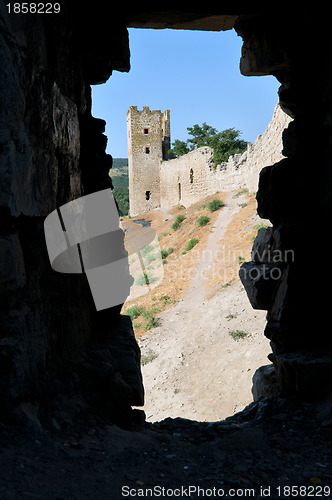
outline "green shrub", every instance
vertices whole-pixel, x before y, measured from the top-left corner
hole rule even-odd
[[[219,199],[213,199],[208,205],[208,209],[212,212],[213,212],[219,209],[225,205],[223,201]]]
[[[159,318],[155,317],[155,314],[160,310],[155,306],[150,309],[144,311],[142,315],[147,321],[146,322],[143,328],[144,328],[145,331],[155,327],[159,326],[160,324]]]
[[[247,336],[248,334],[249,333],[241,330],[231,330],[230,332],[229,330],[229,335],[235,340],[239,340]]]
[[[241,265],[245,260],[245,258],[241,256],[239,256],[237,257],[238,261],[238,264]]]
[[[167,258],[168,254],[166,249],[161,249],[161,256],[163,260]]]
[[[259,231],[257,230],[261,229],[265,229],[269,227],[269,223],[263,223],[262,221],[262,223],[255,225],[255,230]]]
[[[180,214],[176,217],[176,221],[180,223],[184,221],[183,220],[185,219],[185,216],[182,214]]]
[[[246,194],[249,192],[248,188],[244,188],[242,189],[236,193],[233,197],[234,198],[240,197],[241,195]]]
[[[145,331],[149,330],[156,327],[160,326],[160,322],[159,318],[154,317],[150,317],[152,318],[149,318],[143,328],[144,328]]]
[[[188,251],[192,249],[198,242],[199,240],[196,238],[191,238],[187,244],[183,252],[182,253],[183,255]]]
[[[182,223],[185,218],[185,216],[181,214],[177,216],[174,223],[173,223],[171,227],[172,227],[173,230],[179,229],[178,228],[181,223]]]
[[[150,309],[145,309],[142,314],[142,315],[145,319],[149,319],[155,315],[159,310],[157,306],[154,306]]]
[[[149,363],[151,362],[158,357],[158,354],[155,352],[150,348],[147,353],[148,354],[142,355],[141,359],[141,363],[143,367],[144,366]]]
[[[211,219],[207,216],[201,215],[203,216],[201,216],[197,219],[197,223],[199,227],[200,227],[204,226],[208,224],[210,220]]]
[[[142,314],[145,310],[144,306],[132,306],[132,307],[127,309],[125,312],[126,315],[131,316],[129,317],[133,320],[135,319]]]
[[[168,294],[165,294],[159,297],[159,301],[160,301],[165,305],[167,305],[171,303],[172,303],[176,302],[170,298]]]
[[[161,251],[161,255],[162,259],[166,259],[168,255],[169,255],[174,251],[173,247],[169,247],[168,249],[162,249]]]
[[[229,314],[226,316],[224,317],[228,320],[229,320],[233,319],[237,317],[239,313],[234,313],[236,314]]]

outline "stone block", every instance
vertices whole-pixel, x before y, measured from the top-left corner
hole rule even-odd
[[[280,394],[280,389],[276,377],[275,368],[272,363],[269,365],[264,365],[257,369],[253,377],[253,381],[252,392],[254,401],[258,401],[260,397],[274,398]]]
[[[271,259],[273,240],[273,230],[272,226],[267,228],[263,228],[259,229],[252,248],[251,255],[253,262],[258,263],[268,263]]]
[[[280,279],[282,275],[282,271],[280,267],[274,263],[255,263],[251,261],[243,263],[239,270],[239,276],[248,296],[250,302],[253,308],[256,309],[269,310],[273,304],[273,298]]]
[[[275,354],[270,354],[268,357],[274,364],[276,375],[282,389],[287,396],[308,400],[318,400],[326,397],[330,390],[330,382],[332,375],[332,351],[320,352],[299,352],[294,352]]]

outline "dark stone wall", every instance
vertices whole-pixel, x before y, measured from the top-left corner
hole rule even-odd
[[[85,27],[76,18],[74,9],[68,9],[65,2],[61,2],[61,14],[48,16],[9,14],[2,1],[0,7],[0,92],[1,98],[0,131],[0,418],[15,416],[20,421],[32,419],[26,413],[26,404],[33,405],[35,418],[61,425],[70,422],[75,413],[90,407],[120,424],[130,428],[133,417],[131,405],[142,405],[143,391],[140,369],[140,356],[129,318],[119,316],[119,307],[97,314],[85,276],[55,273],[50,267],[44,236],[44,219],[52,211],[72,199],[112,186],[108,172],[112,165],[112,158],[105,153],[107,138],[103,135],[105,122],[91,116],[91,82],[106,80],[114,68],[129,70],[128,33],[121,26],[107,32],[107,45],[101,40],[92,25],[91,44]]]
[[[263,288],[261,279],[254,283],[243,280],[251,298],[259,292],[268,312],[265,334],[270,340],[273,353],[270,358],[274,365],[279,391],[291,397],[306,399],[323,398],[331,389],[332,363],[332,342],[330,322],[330,310],[331,292],[328,285],[330,270],[329,257],[329,245],[331,221],[331,151],[332,59],[329,47],[329,30],[327,21],[298,11],[297,15],[238,17],[236,28],[244,40],[240,71],[248,75],[274,74],[281,83],[279,94],[281,106],[294,120],[283,134],[284,154],[287,158],[262,170],[257,195],[259,216],[270,219],[274,228],[265,239],[265,248],[272,250],[271,255],[284,255],[280,262],[273,262],[273,257],[268,264],[280,268],[280,278],[267,280]],[[253,263],[258,271],[264,263],[253,257]],[[244,278],[246,267],[253,264],[245,264],[240,272]],[[271,393],[275,393],[275,387],[271,387]]]

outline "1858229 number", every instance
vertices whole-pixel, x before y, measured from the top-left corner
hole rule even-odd
[[[61,8],[60,3],[50,3],[52,2],[42,3],[43,2],[38,3],[22,2],[24,3],[15,2],[6,4],[7,9],[9,14],[57,14],[60,12]]]
[[[312,497],[315,498],[322,497],[320,498],[326,497],[330,498],[331,489],[330,486],[314,485],[310,485],[308,486],[279,486],[276,488],[277,490],[278,497],[285,498],[303,497],[308,498]]]

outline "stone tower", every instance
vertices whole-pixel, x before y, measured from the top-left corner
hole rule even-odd
[[[151,110],[145,105],[141,111],[137,110],[137,106],[131,106],[127,113],[128,149],[129,183],[130,215],[136,215],[160,206],[160,162],[167,159],[167,154],[170,147],[170,111]]]

